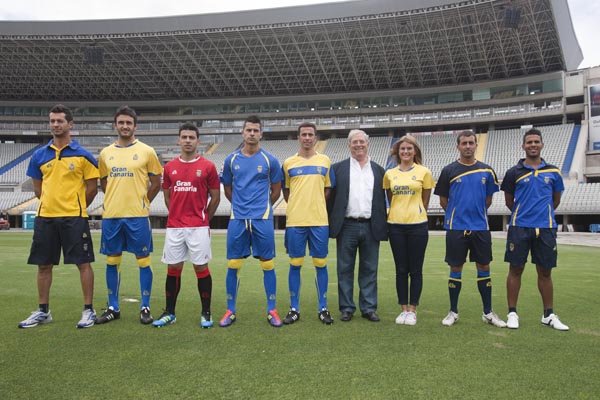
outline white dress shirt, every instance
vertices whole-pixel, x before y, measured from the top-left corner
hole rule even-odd
[[[351,157],[350,160],[350,167],[349,198],[345,216],[348,218],[364,218],[369,219],[371,216],[373,193],[374,177],[369,158],[364,167],[361,167],[358,161]]]

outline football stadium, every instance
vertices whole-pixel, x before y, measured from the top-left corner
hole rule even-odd
[[[0,363],[4,375],[0,387],[7,398],[95,398],[106,395],[121,398],[324,398],[597,398],[600,394],[595,365],[600,358],[597,283],[598,242],[594,234],[600,231],[600,67],[578,69],[583,57],[574,30],[567,0],[359,0],[336,3],[223,13],[131,19],[68,21],[0,21],[0,208],[10,224],[10,231],[0,233],[0,246],[6,256],[2,264],[2,307],[12,311],[0,330],[6,340]],[[242,145],[241,131],[247,115],[260,116],[264,135],[260,146],[282,161],[298,152],[297,129],[305,121],[318,127],[317,151],[326,154],[333,163],[349,158],[347,132],[359,128],[369,135],[369,157],[386,169],[395,166],[389,150],[402,136],[413,135],[423,148],[423,162],[437,180],[444,166],[457,160],[456,137],[463,130],[477,133],[477,159],[493,167],[499,180],[524,154],[521,147],[524,132],[535,127],[544,135],[543,159],[559,168],[566,186],[556,215],[559,233],[591,246],[561,245],[555,279],[557,305],[572,328],[567,334],[539,327],[540,300],[533,272],[527,270],[522,292],[523,328],[516,331],[499,330],[481,324],[476,290],[463,290],[461,324],[447,329],[439,323],[447,311],[447,273],[442,232],[444,213],[438,196],[432,196],[427,214],[431,237],[425,264],[422,321],[416,329],[401,329],[392,322],[397,310],[392,256],[387,243],[382,243],[379,280],[381,325],[361,321],[324,327],[309,315],[297,326],[270,330],[264,320],[260,277],[251,262],[244,269],[240,321],[231,329],[198,330],[197,308],[191,274],[181,293],[181,323],[159,331],[130,320],[79,332],[65,320],[80,300],[77,270],[61,265],[53,289],[54,324],[24,331],[14,328],[35,297],[34,267],[25,267],[38,200],[26,171],[33,152],[53,138],[48,122],[49,109],[60,102],[74,110],[73,136],[96,157],[117,138],[112,119],[117,108],[128,104],[140,116],[135,137],[154,148],[162,164],[179,156],[178,129],[185,121],[198,125],[201,136],[200,153],[220,169],[226,157]],[[494,234],[494,301],[499,315],[504,316],[506,266],[502,257],[510,214],[502,192],[496,192],[489,210],[489,225]],[[223,193],[211,226],[213,230],[214,315],[224,311],[225,237],[232,206]],[[168,212],[161,192],[150,205],[150,222],[155,231],[153,261],[155,272],[153,302],[156,315],[163,301],[161,253]],[[282,237],[277,237],[279,312],[287,308],[287,264]],[[137,287],[134,256],[124,256],[122,296],[135,304]],[[88,208],[90,228],[101,230],[104,194],[101,190]],[[96,254],[95,308],[104,302],[103,256]],[[330,306],[336,318],[335,241],[330,240]],[[315,305],[312,268],[303,268],[305,309]],[[282,196],[274,205],[275,229],[285,229],[286,203]]]

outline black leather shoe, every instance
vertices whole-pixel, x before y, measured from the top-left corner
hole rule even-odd
[[[371,312],[364,313],[363,312],[362,317],[367,319],[372,322],[379,322],[380,320],[380,319],[376,312],[373,311]]]
[[[343,311],[341,314],[340,320],[344,322],[347,322],[351,320],[353,316],[353,315],[351,312]]]

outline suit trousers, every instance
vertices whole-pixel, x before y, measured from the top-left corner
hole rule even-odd
[[[337,256],[337,267],[338,287],[339,307],[340,311],[355,312],[356,308],[353,297],[354,281],[354,274],[357,252],[359,256],[358,271],[359,301],[359,308],[362,313],[377,311],[377,276],[379,256],[379,241],[374,238],[370,221],[358,221],[345,218],[343,227],[336,240]]]

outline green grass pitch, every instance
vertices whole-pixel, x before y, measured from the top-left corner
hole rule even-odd
[[[1,268],[0,395],[3,399],[87,399],[104,398],[127,399],[155,398],[306,399],[592,399],[600,397],[600,297],[598,293],[600,248],[559,246],[559,267],[554,271],[555,311],[572,330],[563,333],[540,325],[542,309],[533,266],[526,267],[519,303],[520,330],[499,329],[481,322],[481,306],[473,263],[465,266],[460,304],[460,320],[453,328],[442,327],[441,320],[448,311],[447,279],[448,269],[443,260],[443,236],[431,236],[424,269],[424,287],[416,326],[396,326],[394,320],[399,311],[395,290],[393,261],[388,243],[382,243],[379,274],[379,323],[372,323],[357,315],[349,324],[339,321],[335,267],[335,241],[330,242],[329,306],[336,321],[331,327],[318,322],[314,275],[307,256],[302,274],[301,303],[302,319],[296,324],[276,329],[267,325],[262,275],[257,260],[247,260],[241,272],[237,322],[232,327],[203,330],[198,326],[200,307],[192,266],[186,263],[177,310],[177,324],[159,329],[139,324],[138,303],[122,302],[122,320],[84,330],[75,329],[82,305],[78,271],[73,265],[55,267],[50,306],[55,322],[30,329],[17,329],[17,324],[37,307],[36,267],[26,265],[32,233],[0,233]],[[213,234],[213,318],[217,323],[225,310],[225,235]],[[502,260],[504,241],[495,240],[492,268],[494,308],[502,318],[506,318],[505,281],[507,266]],[[159,262],[165,236],[156,232],[153,258],[154,280],[152,311],[156,318],[164,306],[164,282],[166,267]],[[287,263],[282,244],[283,236],[277,235],[278,311],[283,318],[288,308]],[[123,254],[121,297],[139,299],[138,274],[133,255]],[[99,314],[105,302],[104,257],[98,253],[99,233],[94,233],[97,258],[95,269],[95,307]]]

